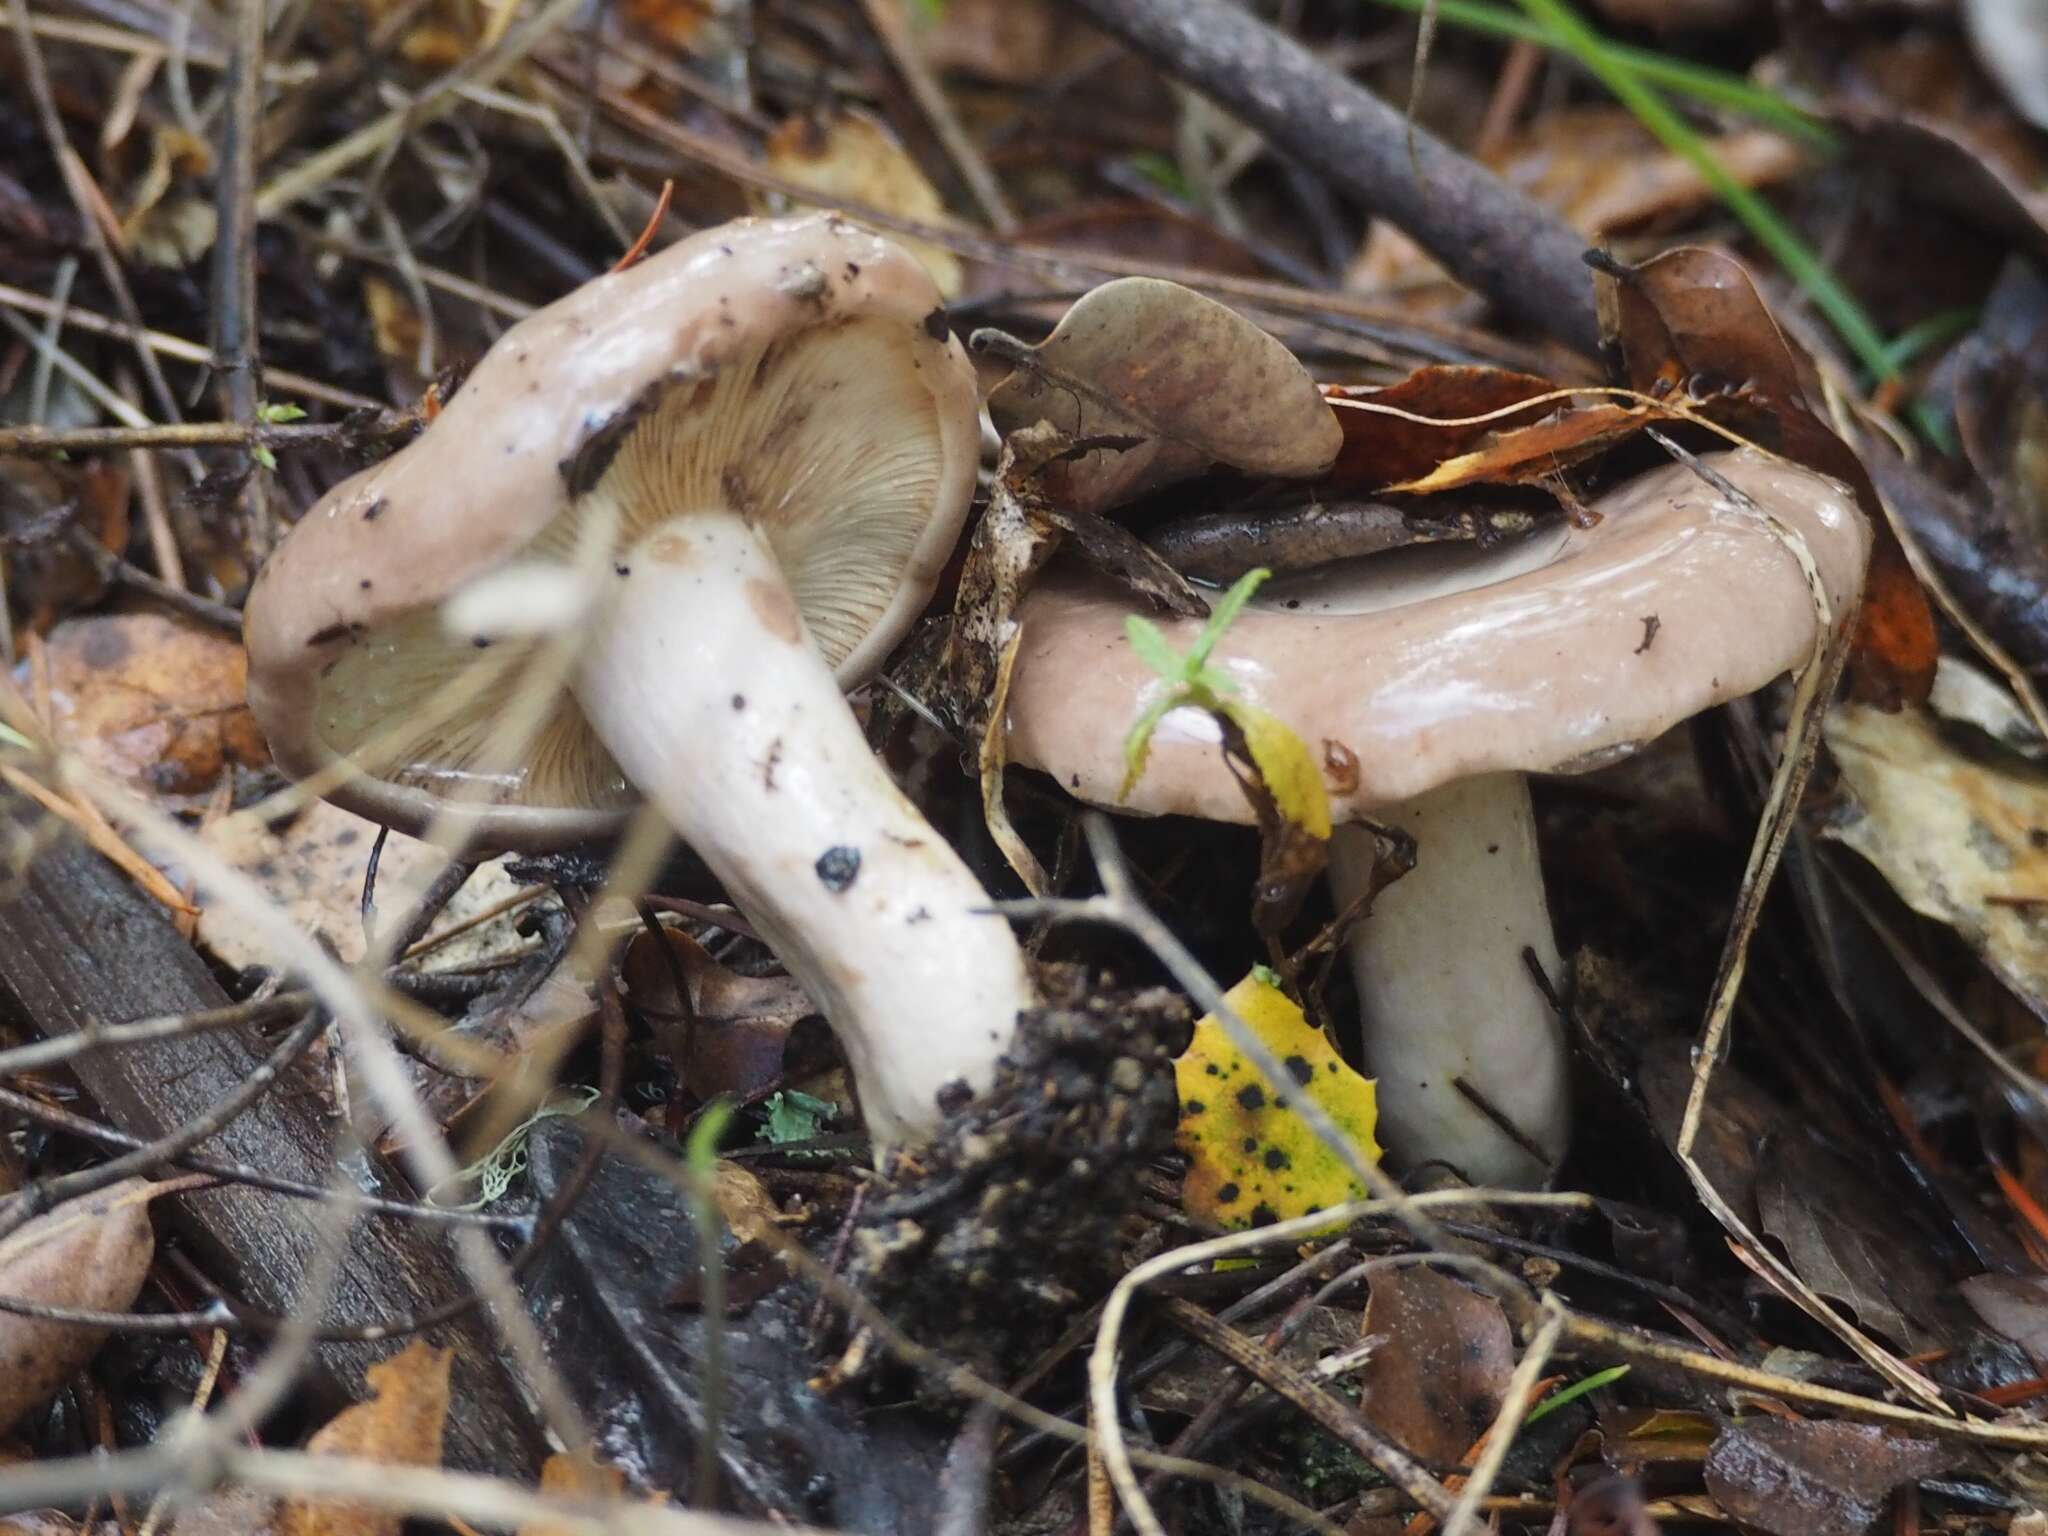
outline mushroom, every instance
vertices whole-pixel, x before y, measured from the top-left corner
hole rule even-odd
[[[1249,703],[1277,715],[1346,771],[1331,791],[1335,819],[1391,822],[1416,836],[1418,866],[1380,894],[1348,940],[1387,1147],[1410,1164],[1443,1159],[1479,1183],[1531,1186],[1560,1161],[1569,1141],[1569,1083],[1563,1030],[1529,972],[1526,956],[1552,976],[1559,965],[1544,895],[1525,774],[1580,771],[1621,758],[1688,716],[1755,690],[1812,655],[1818,619],[1798,556],[1772,520],[1810,550],[1838,620],[1859,595],[1870,534],[1848,491],[1818,474],[1745,450],[1651,470],[1599,498],[1590,527],[1563,523],[1488,549],[1434,544],[1270,580],[1222,639],[1214,658]],[[1083,800],[1116,805],[1125,731],[1161,684],[1124,641],[1127,601],[1101,583],[1061,575],[1034,591],[1019,613],[1024,633],[1008,708],[1011,760],[1047,771]],[[1219,752],[1210,717],[1184,708],[1164,717],[1128,809],[1245,822],[1252,814]],[[1339,826],[1331,846],[1332,879],[1340,906],[1367,886],[1372,841],[1355,827]],[[1199,627],[1183,620],[1161,627],[1184,650]]]
[[[506,331],[423,435],[384,463],[337,486],[296,526],[257,578],[246,611],[250,703],[281,765],[299,777],[339,770],[330,799],[415,834],[443,816],[480,848],[558,848],[612,828],[642,793],[697,852],[836,1028],[877,1144],[919,1139],[939,1124],[942,1090],[985,1088],[1033,990],[1019,945],[972,875],[871,753],[841,690],[870,674],[928,601],[971,502],[979,444],[975,377],[923,268],[899,247],[833,216],[729,223],[586,285]],[[560,657],[564,624],[574,638],[573,667],[522,757],[501,761],[505,698]]]

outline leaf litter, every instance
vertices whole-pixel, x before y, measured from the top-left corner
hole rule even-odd
[[[1752,1529],[1867,1530],[1930,1511],[1956,1529],[1960,1446],[2039,1447],[2025,1420],[1946,1386],[1977,1343],[1972,1316],[2035,1343],[2038,1184],[2027,1005],[2041,1002],[2038,904],[2030,892],[2040,715],[2028,593],[2042,534],[2030,309],[2006,259],[2042,250],[2024,75],[1987,82],[1909,28],[1825,61],[1769,52],[1765,27],[1723,35],[1758,78],[1818,83],[1841,158],[1807,161],[1725,105],[1741,96],[1686,56],[1726,8],[1634,5],[1672,51],[1660,63],[1698,91],[1705,145],[1742,182],[1790,187],[1790,206],[1898,338],[1898,369],[1855,378],[1791,306],[1751,245],[1739,254],[1661,245],[1714,228],[1707,178],[1671,155],[1595,151],[1632,125],[1580,81],[1541,92],[1548,38],[1505,52],[1455,29],[1434,48],[1416,123],[1489,154],[1605,239],[1613,385],[1466,299],[1431,321],[1414,292],[1422,271],[1362,256],[1364,220],[1138,53],[1070,24],[1035,0],[860,15],[639,1],[586,35],[552,34],[561,6],[365,8],[379,58],[423,94],[403,135],[324,19],[278,35],[240,142],[257,144],[256,187],[298,176],[298,215],[261,202],[263,243],[237,222],[230,89],[210,95],[238,46],[228,10],[198,7],[172,45],[136,19],[141,63],[120,74],[106,36],[31,7],[57,122],[70,121],[87,183],[47,151],[28,90],[0,106],[4,420],[143,422],[212,415],[149,376],[192,369],[219,313],[224,379],[239,313],[192,259],[210,245],[225,273],[261,252],[254,310],[271,379],[406,407],[440,360],[475,356],[480,312],[515,313],[606,267],[650,207],[654,242],[777,199],[843,204],[915,241],[949,299],[968,295],[993,392],[986,502],[933,688],[900,662],[889,674],[967,746],[965,779],[938,753],[904,780],[995,884],[999,855],[1053,905],[1084,899],[1089,877],[1057,786],[1018,776],[1006,803],[1001,746],[1018,601],[1052,562],[1088,562],[1148,611],[1229,621],[1228,587],[1287,548],[1303,568],[1338,559],[1408,559],[1582,515],[1587,494],[1662,455],[1715,446],[1713,427],[1843,479],[1881,532],[1849,667],[1856,702],[1834,702],[1829,655],[1786,689],[1699,725],[1693,829],[1739,825],[1763,806],[1747,873],[1727,840],[1649,830],[1620,775],[1538,786],[1553,904],[1625,999],[1568,987],[1566,1017],[1625,1002],[1617,1103],[1586,1109],[1560,1185],[1645,1214],[1644,1225],[1434,1187],[1459,1236],[1398,1197],[1376,1157],[1369,1063],[1325,959],[1356,915],[1332,912],[1318,878],[1340,771],[1278,715],[1249,711],[1206,658],[1153,655],[1169,705],[1209,711],[1258,835],[1180,821],[1118,823],[1105,881],[1163,927],[1139,937],[1191,994],[1159,939],[1178,935],[1208,975],[1245,976],[1181,1056],[1190,1073],[1261,1082],[1236,1025],[1269,1054],[1321,1063],[1346,1086],[1312,1120],[1278,1101],[1182,1116],[1183,1153],[1130,1171],[1145,1192],[1104,1231],[1072,1338],[1051,1342],[1020,1390],[1051,1411],[1071,1396],[1089,1308],[1183,1225],[1298,1216],[1372,1193],[1375,1215],[1181,1267],[1183,1296],[1140,1303],[1107,1357],[1135,1373],[1178,1308],[1211,1306],[1268,1351],[1200,1356],[1215,1399],[1147,1399],[1148,1427],[1232,1499],[1288,1501],[1315,1528],[1397,1529],[1442,1498],[1503,1492],[1507,1527],[1643,1533],[1655,1520],[1738,1519]],[[884,1317],[855,1324],[787,1277],[879,1273],[868,1250],[931,1218],[870,1178],[857,1105],[810,1021],[809,1000],[685,855],[650,878],[688,915],[655,939],[591,893],[604,868],[543,866],[561,896],[464,928],[533,873],[469,881],[431,926],[449,1043],[488,1038],[509,1068],[620,1084],[588,1125],[618,1125],[636,1157],[726,1095],[753,1101],[713,1166],[738,1277],[747,1247],[785,1253],[752,1305],[725,1306],[739,1363],[723,1428],[702,1418],[707,1321],[659,1312],[624,1282],[677,1283],[682,1228],[617,1167],[582,1198],[609,1209],[566,1241],[582,1278],[534,1280],[586,1404],[634,1398],[668,1428],[627,1454],[489,1469],[527,1487],[602,1499],[687,1489],[690,1440],[710,1433],[746,1511],[885,1530],[936,1484],[943,1426],[879,1413],[806,1414],[915,1379],[933,1403],[961,1379],[918,1359]],[[343,466],[232,435],[138,450],[77,439],[70,461],[5,459],[8,783],[35,802],[20,857],[91,803],[35,743],[57,744],[214,835],[264,899],[347,962],[365,955],[367,827],[324,808],[222,816],[275,788],[249,738],[234,643],[52,544],[65,521],[172,587],[231,605],[275,530]],[[448,1360],[428,1346],[372,1368],[371,1399],[312,1440],[369,1447],[396,1464],[434,1467]],[[1825,925],[1885,912],[1919,989],[1862,1014],[1823,959]],[[1017,1432],[954,1446],[970,1485],[999,1457],[1001,1495],[1086,1523],[1085,1479]],[[1420,1478],[1340,1443],[1374,1469],[1333,1501],[1321,1466],[1261,1428],[1282,1416],[1367,1426],[1436,1464]],[[1039,938],[1097,1017],[1155,979],[1139,947],[1067,925]],[[239,912],[201,899],[197,941],[241,995],[280,962]],[[1295,1268],[1356,1242],[1373,1264],[1315,1300],[1308,1349],[1278,1335],[1311,1280]],[[378,920],[396,920],[446,856],[394,837],[379,871]],[[1595,1381],[1608,1447],[1567,1443],[1583,1401],[1528,1424],[1519,1411],[1564,1383]],[[298,169],[370,123],[361,203]],[[543,1122],[533,1182],[574,1202],[577,1132]],[[1821,848],[1860,903],[1828,900],[1801,852],[1783,900],[1762,900],[1780,850]],[[81,213],[111,225],[138,287],[119,293],[83,254]],[[1994,1247],[1926,1237],[1961,1198],[2017,1234]],[[1919,218],[1957,250],[1937,271],[1874,254]],[[1216,513],[1228,555],[1176,571],[1170,529]],[[9,1076],[9,1114],[53,1113],[71,1090],[47,1074]],[[463,971],[538,956],[487,1008],[462,1005]],[[71,1408],[29,1406],[21,1433],[56,1466]],[[1154,1486],[1184,1529],[1223,1529],[1193,1482]],[[2011,18],[1966,6],[1971,38],[1995,77]],[[559,981],[583,1046],[542,1046],[517,1018],[555,1017]],[[1018,205],[1014,239],[991,238],[972,213],[994,182]],[[1847,215],[1802,196],[1860,175],[1879,191]],[[912,1473],[877,1503],[843,1502],[854,1469]],[[165,343],[144,363],[108,316],[136,308]],[[298,426],[227,387],[218,412],[273,431]],[[409,1065],[460,1135],[433,1051]],[[1923,441],[1890,451],[1882,414],[1910,408]],[[342,1505],[336,1529],[396,1530],[391,1512]],[[672,214],[646,183],[690,159]],[[1662,1370],[1610,1375],[1632,1349],[1666,1352]],[[1969,1018],[1995,1070],[1924,997]],[[115,119],[97,148],[82,112],[111,99]],[[1691,1005],[1707,999],[1696,1052],[1685,1043]],[[1832,20],[1851,40],[1869,22],[1846,8]]]

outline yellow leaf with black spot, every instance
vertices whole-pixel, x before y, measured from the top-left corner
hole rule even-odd
[[[1376,1087],[1342,1060],[1321,1031],[1310,1025],[1300,1009],[1261,967],[1225,994],[1230,1008],[1286,1066],[1290,1080],[1279,1093],[1238,1049],[1216,1015],[1205,1016],[1196,1026],[1188,1049],[1175,1063],[1180,1106],[1178,1143],[1190,1162],[1181,1197],[1188,1211],[1236,1228],[1268,1224],[1366,1195],[1335,1153],[1314,1134],[1295,1107],[1298,1094],[1313,1099],[1366,1159],[1377,1162]]]
[[[1320,765],[1302,738],[1286,722],[1258,708],[1235,702],[1225,702],[1222,709],[1243,734],[1245,745],[1280,815],[1317,839],[1328,840],[1332,830],[1331,813]]]

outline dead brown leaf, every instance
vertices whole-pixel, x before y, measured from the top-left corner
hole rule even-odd
[[[705,1100],[728,1094],[746,1101],[781,1079],[785,1046],[796,1023],[817,1011],[800,985],[789,976],[749,977],[725,967],[687,934],[665,929],[666,955],[648,932],[635,936],[621,959],[621,980],[636,1009],[652,1020],[688,1093]],[[677,997],[678,973],[688,991],[687,1009]]]
[[[1557,409],[1552,415],[1532,425],[1493,434],[1481,447],[1447,460],[1418,479],[1386,487],[1390,493],[1429,494],[1477,484],[1528,484],[1541,482],[1626,440],[1659,416],[1654,409],[1608,401],[1593,401]]]
[[[154,1256],[154,1238],[147,1210],[149,1181],[129,1178],[98,1193],[68,1201],[30,1221],[0,1243],[0,1294],[47,1306],[117,1312],[131,1308],[141,1290]],[[0,1314],[0,1431],[5,1431],[41,1405],[88,1363],[106,1339],[103,1329],[47,1322],[9,1312]]]
[[[16,627],[17,651],[24,633],[45,634],[66,613],[100,599],[108,585],[96,567],[69,541],[70,529],[80,529],[109,551],[125,546],[129,532],[130,475],[116,459],[90,459],[75,463],[0,456],[0,560],[4,560],[10,615]]]
[[[1593,106],[1544,111],[1487,159],[1507,179],[1564,217],[1592,242],[1647,225],[1663,224],[1711,203],[1717,196],[1689,160],[1662,150],[1655,139],[1626,108]],[[1707,149],[1732,178],[1749,187],[1763,187],[1790,177],[1807,158],[1796,143],[1763,129],[1749,126],[1707,140]]]
[[[1792,1270],[1818,1294],[1851,1310],[1864,1326],[1906,1350],[1922,1350],[1945,1343],[1937,1329],[1946,1279],[1897,1201],[1888,1198],[1870,1176],[1802,1134],[1791,1132],[1774,1136],[1765,1149],[1755,1185],[1761,1229],[1783,1244]]]
[[[1889,714],[1863,706],[1843,705],[1829,713],[1824,737],[1854,800],[1827,830],[1827,835],[1847,845],[1876,867],[1908,907],[1955,929],[2001,979],[2038,1008],[2048,1006],[2048,807],[2048,771],[2019,757],[1959,751],[1921,710]]]
[[[1233,310],[1175,283],[1133,276],[1104,284],[1077,301],[1044,344],[1026,349],[1002,337],[1016,370],[988,397],[990,416],[1006,436],[1045,421],[1074,444],[1116,439],[1118,445],[1047,463],[1042,470],[1043,487],[1057,505],[1085,512],[1101,512],[1199,473],[1217,463],[1258,474],[1304,479],[1326,471],[1339,449],[1342,430],[1305,369],[1280,342]]]
[[[1725,1512],[1746,1527],[1783,1536],[1860,1536],[1878,1530],[1894,1489],[1945,1469],[1954,1457],[1935,1441],[1908,1439],[1877,1426],[1838,1422],[1803,1422],[1759,1415],[1728,1427],[1717,1440],[1705,1464],[1705,1484]]]
[[[592,1447],[585,1445],[572,1451],[552,1453],[543,1464],[539,1487],[541,1494],[565,1498],[596,1500],[621,1498],[625,1491],[625,1474],[621,1469],[600,1459]],[[565,1536],[564,1528],[542,1522],[535,1522],[519,1527],[516,1536]]]
[[[234,767],[260,767],[268,762],[267,746],[245,704],[246,657],[235,639],[191,621],[149,610],[72,618],[58,625],[46,641],[56,743],[78,754],[91,767],[175,810],[202,807],[222,774]]]
[[[1381,1340],[1359,1375],[1362,1410],[1373,1424],[1421,1460],[1456,1465],[1494,1420],[1516,1360],[1511,1331],[1498,1303],[1426,1267],[1402,1265],[1375,1273],[1362,1329],[1367,1337]]]
[[[762,157],[769,170],[818,194],[818,205],[832,207],[843,201],[869,206],[926,224],[943,225],[953,222],[938,191],[890,130],[878,120],[849,108],[834,113],[790,118],[768,140]],[[962,270],[958,257],[944,247],[898,235],[897,241],[917,256],[946,298],[956,298],[962,290]]]
[[[306,1448],[310,1454],[357,1458],[390,1465],[438,1467],[441,1463],[443,1434],[449,1406],[449,1375],[454,1351],[415,1340],[399,1353],[368,1368],[365,1378],[373,1396],[344,1410],[311,1437]],[[292,1498],[284,1501],[277,1516],[277,1536],[400,1536],[403,1521],[397,1512],[333,1501]]]
[[[1474,365],[1436,365],[1418,369],[1396,384],[1378,388],[1330,386],[1324,391],[1331,399],[1364,401],[1435,421],[1452,422],[1504,412],[1499,417],[1473,425],[1432,425],[1389,414],[1339,408],[1336,412],[1343,440],[1334,464],[1317,486],[1326,495],[1373,490],[1424,477],[1446,461],[1473,450],[1492,436],[1537,424],[1556,407],[1548,403],[1513,412],[1508,408],[1556,391],[1551,381],[1536,376]]]

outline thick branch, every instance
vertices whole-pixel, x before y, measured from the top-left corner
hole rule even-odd
[[[1586,242],[1548,210],[1418,127],[1412,133],[1402,114],[1316,58],[1311,52],[1228,0],[1067,0],[1074,9],[1166,71],[1218,101],[1273,143],[1398,226],[1465,283],[1541,331],[1588,354],[1597,350],[1599,335],[1591,278],[1580,258]]]

